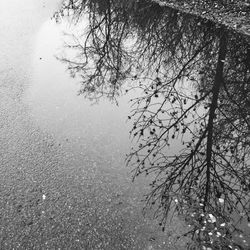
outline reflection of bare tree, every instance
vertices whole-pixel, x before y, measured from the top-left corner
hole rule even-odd
[[[200,240],[202,246],[215,246],[215,242],[210,235],[212,227],[209,223],[204,224],[211,216],[222,225],[228,227],[232,211],[238,210],[249,220],[249,111],[246,107],[249,96],[249,58],[242,52],[235,57],[235,43],[231,40],[230,35],[226,33],[215,39],[213,51],[218,52],[218,58],[216,62],[209,58],[203,62],[202,77],[188,76],[200,91],[192,96],[186,95],[176,88],[177,79],[191,74],[196,67],[186,69],[186,65],[193,64],[195,56],[203,59],[207,56],[201,56],[205,48],[193,51],[193,58],[175,69],[177,76],[166,82],[160,78],[159,83],[147,89],[145,96],[137,98],[137,105],[132,114],[135,118],[133,136],[138,137],[139,147],[132,150],[128,158],[135,168],[135,176],[142,173],[149,174],[154,173],[156,177],[152,184],[152,191],[147,197],[147,201],[152,204],[158,204],[157,214],[161,216],[164,224],[173,204],[180,214],[185,214],[185,218],[192,216],[197,220],[192,231],[195,238]],[[175,140],[182,140],[184,146],[177,155],[168,153]],[[218,228],[218,237],[225,235],[215,222],[211,222],[214,228]],[[232,241],[228,236],[228,241],[223,239],[224,244],[229,245]],[[237,61],[238,72],[234,69]],[[158,101],[160,95],[165,97]],[[227,46],[229,51],[226,58]],[[247,50],[248,45],[243,45]],[[201,110],[202,105],[206,110]],[[232,225],[231,232],[235,229]],[[201,237],[206,233],[206,237]]]
[[[122,10],[120,5],[115,6],[115,8],[111,10],[111,2],[108,0],[102,2],[96,1],[71,1],[69,5],[67,5],[67,10],[73,9],[77,14],[76,16],[78,21],[85,5],[88,6],[90,11],[86,12],[88,16],[88,32],[84,37],[84,41],[78,37],[74,36],[73,42],[67,47],[81,50],[76,61],[76,57],[72,60],[68,58],[61,58],[62,61],[68,64],[68,68],[73,76],[77,74],[81,76],[82,82],[82,87],[80,91],[80,94],[96,99],[104,95],[110,99],[114,99],[119,94],[121,82],[125,79],[126,75],[130,72],[132,62],[130,56],[124,48],[124,42],[128,37],[130,33],[126,28],[126,13]],[[61,13],[65,12],[65,6],[64,8]],[[79,11],[78,6],[82,6]]]
[[[103,95],[114,99],[119,92],[124,80],[133,82],[132,87],[142,89],[142,94],[133,100],[132,110],[129,119],[134,120],[131,135],[137,143],[128,155],[127,162],[134,167],[134,176],[151,174],[154,178],[151,191],[145,199],[156,208],[156,215],[162,219],[161,224],[163,228],[170,212],[175,211],[192,226],[191,232],[198,247],[216,247],[213,249],[225,249],[219,246],[237,246],[231,234],[236,229],[232,219],[232,213],[237,211],[245,218],[250,220],[249,210],[250,170],[249,164],[250,150],[249,127],[250,119],[250,47],[243,39],[210,23],[157,5],[146,1],[107,1],[71,1],[67,8],[75,10],[79,18],[81,12],[88,13],[89,28],[84,41],[75,45],[79,52],[78,60],[63,59],[71,71],[82,76],[82,95],[98,98]],[[172,150],[177,144],[180,151]]]

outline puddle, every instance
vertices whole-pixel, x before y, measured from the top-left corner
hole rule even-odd
[[[80,87],[79,83],[76,79],[72,79],[66,71],[66,66],[56,59],[56,55],[60,54],[63,48],[63,27],[49,20],[42,27],[37,37],[36,47],[34,55],[33,64],[34,69],[32,78],[31,85],[27,92],[26,99],[29,105],[33,118],[39,126],[58,137],[77,137],[93,135],[94,136],[100,133],[105,133],[108,135],[118,136],[128,142],[128,136],[129,126],[126,122],[129,111],[129,98],[123,98],[119,100],[119,107],[107,100],[101,100],[99,104],[94,104],[87,100],[77,94]]]
[[[129,131],[131,125],[126,121],[130,111],[130,100],[132,96],[123,96],[118,99],[118,106],[105,99],[96,104],[77,95],[80,86],[78,81],[70,77],[65,66],[55,57],[62,52],[63,46],[65,26],[56,24],[50,20],[45,22],[38,34],[33,59],[33,72],[31,84],[26,93],[25,100],[28,105],[33,123],[42,130],[52,135],[59,147],[66,152],[65,161],[67,175],[72,177],[71,197],[78,196],[81,200],[88,199],[78,192],[81,188],[90,186],[92,198],[88,200],[94,204],[99,202],[99,207],[95,210],[105,213],[101,215],[101,222],[106,224],[97,229],[99,233],[106,228],[121,232],[117,228],[120,224],[124,226],[125,236],[115,236],[113,232],[103,234],[114,241],[111,245],[115,248],[116,244],[121,244],[121,239],[128,237],[128,242],[135,242],[136,249],[153,249],[159,243],[159,249],[165,246],[165,237],[157,226],[155,228],[156,223],[141,217],[142,205],[140,201],[145,190],[145,180],[141,179],[136,185],[131,183],[130,169],[125,167],[125,155],[128,151],[130,146]],[[113,201],[115,193],[120,193],[125,203]],[[122,221],[117,224],[109,220],[114,218]],[[149,239],[153,237],[157,238],[153,244]],[[107,211],[113,215],[105,215]],[[120,209],[118,204],[124,204]],[[93,240],[90,244],[97,244]],[[131,95],[135,95],[135,91]]]

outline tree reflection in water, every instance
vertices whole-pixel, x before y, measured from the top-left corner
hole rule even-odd
[[[189,245],[189,249],[243,249],[248,245],[238,241],[235,237],[235,232],[243,236],[238,219],[250,224],[250,209],[249,200],[250,178],[250,47],[248,39],[211,22],[166,8],[160,6],[149,1],[81,0],[66,1],[61,10],[56,13],[55,18],[59,21],[63,15],[70,15],[70,20],[79,22],[88,16],[86,35],[74,35],[71,43],[67,47],[76,51],[76,56],[59,58],[67,64],[71,75],[81,77],[82,86],[80,92],[85,97],[97,100],[104,97],[114,100],[122,93],[125,85],[127,92],[134,88],[141,89],[141,95],[132,100],[132,110],[128,118],[134,122],[130,133],[137,143],[131,150],[127,157],[127,164],[134,168],[134,177],[144,174],[153,176],[151,191],[146,197],[146,202],[155,212],[163,229],[166,222],[171,213],[175,213],[189,225],[190,231],[185,235],[192,235],[193,243]]]

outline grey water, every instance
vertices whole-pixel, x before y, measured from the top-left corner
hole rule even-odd
[[[0,1],[1,38],[0,61],[0,104],[0,163],[0,249],[164,249],[167,245],[169,249],[180,249],[181,243],[175,244],[175,230],[179,233],[179,224],[167,230],[168,238],[161,231],[154,220],[142,216],[142,198],[147,189],[143,179],[135,183],[131,182],[131,169],[125,168],[124,157],[129,147],[127,115],[129,108],[128,99],[121,99],[118,107],[107,101],[94,105],[77,94],[78,87],[76,82],[70,78],[64,66],[55,57],[62,45],[62,28],[50,19],[58,6],[58,1],[14,1]]]
[[[239,101],[243,106],[241,111],[248,123],[247,98],[240,88],[235,88],[233,79],[237,79],[248,92],[247,77],[247,65],[249,45],[240,38],[209,23],[161,7],[154,3],[136,1],[135,5],[122,5],[123,9],[114,2],[86,1],[86,12],[77,22],[64,16],[69,13],[67,2],[62,6],[59,1],[40,0],[35,2],[30,0],[5,2],[0,0],[0,141],[0,249],[187,249],[190,238],[182,236],[190,230],[206,250],[219,242],[236,246],[244,245],[247,250],[249,230],[248,212],[231,214],[229,208],[223,207],[224,201],[231,203],[229,189],[224,189],[225,195],[217,193],[221,181],[228,185],[245,202],[242,194],[246,189],[248,179],[247,163],[241,168],[239,157],[233,155],[238,162],[239,177],[226,167],[223,176],[221,164],[215,170],[210,190],[211,197],[206,216],[201,212],[199,192],[204,192],[204,184],[190,193],[190,203],[174,196],[170,199],[178,206],[180,216],[175,215],[167,220],[164,229],[159,224],[160,218],[154,219],[154,210],[148,206],[143,211],[145,195],[151,191],[150,184],[154,178],[154,173],[148,176],[140,175],[132,183],[133,168],[125,162],[126,154],[132,154],[138,162],[134,165],[140,173],[140,158],[146,152],[132,153],[138,146],[143,148],[143,143],[150,148],[155,138],[159,138],[159,145],[165,145],[151,158],[149,149],[149,171],[156,162],[163,177],[157,181],[168,182],[169,172],[165,170],[171,157],[183,157],[188,151],[186,144],[200,128],[200,120],[206,124],[207,99],[182,122],[190,130],[180,137],[180,127],[176,126],[176,131],[170,130],[172,138],[166,138],[171,145],[161,144],[170,121],[177,119],[175,115],[186,110],[183,105],[191,105],[197,98],[197,87],[209,92],[212,82],[219,35],[229,33],[229,53],[226,64],[225,78],[231,92],[239,89],[239,98],[233,99],[230,94],[219,97],[219,106],[229,119],[214,120],[214,134],[218,133],[214,140],[213,155],[225,154],[227,159],[232,159],[221,149],[220,140],[227,146],[227,140],[231,143],[237,135],[237,129],[229,136],[221,139],[219,133],[224,134],[222,126],[226,127],[238,120],[237,105]],[[119,91],[111,98],[88,98],[102,88],[109,94],[110,86],[104,81],[97,81],[92,87],[80,92],[84,85],[80,81],[85,78],[83,66],[73,78],[69,69],[73,65],[78,65],[82,61],[73,61],[84,55],[78,42],[87,38],[82,33],[84,27],[88,25],[88,16],[93,23],[112,7],[115,14],[105,21],[104,30],[110,28],[112,45],[106,59],[108,63],[112,54],[112,46],[116,46],[116,36],[122,24],[121,12],[127,22],[123,32],[132,39],[118,42],[128,62],[121,62],[125,68],[140,63],[130,71],[122,72],[123,68],[118,68],[127,80],[120,85],[116,82]],[[169,98],[167,87],[158,93],[158,80],[168,81],[178,68],[199,44],[203,45],[203,31],[207,40],[211,39],[211,51],[205,50],[190,68],[205,68],[204,79],[197,71],[192,77],[192,70],[183,76],[184,81],[177,81]],[[92,32],[95,52],[102,54],[100,47],[105,42],[101,33]],[[80,48],[79,53],[69,52],[70,34],[80,32],[75,48]],[[131,119],[131,110],[138,115],[145,111],[145,120],[137,120],[137,128]],[[245,173],[246,182],[236,183],[230,178],[241,177],[241,173]],[[147,120],[147,113],[158,112],[153,123]],[[243,217],[236,231],[230,231],[238,217]],[[247,52],[232,47],[238,39]],[[238,135],[243,141],[246,130],[243,119],[241,131]],[[165,36],[165,29],[169,27],[174,43]],[[163,190],[158,197],[162,202],[165,198],[168,190]],[[134,51],[135,59],[129,52],[130,44],[139,51]],[[197,167],[203,169],[199,164],[203,158],[197,153]],[[52,16],[65,7],[59,16],[59,22]],[[196,181],[186,182],[182,182],[192,189]],[[171,45],[179,43],[179,34],[182,39],[177,51]],[[168,50],[172,52],[173,60],[168,64]],[[113,61],[107,69],[104,65],[102,70],[112,71]],[[204,174],[200,174],[197,183],[204,181]],[[144,74],[148,68],[152,68],[147,79]],[[140,77],[136,85],[126,85]],[[175,104],[172,96],[176,96],[180,104]],[[160,15],[169,26],[158,20]],[[79,7],[76,0],[74,8],[77,13]],[[144,126],[151,132],[147,138]],[[238,143],[239,155],[244,151]],[[187,174],[196,174],[192,167]],[[142,136],[137,138],[139,126]],[[133,44],[133,39],[138,39],[139,44]],[[170,43],[161,44],[163,38]],[[148,11],[141,16],[141,9]],[[144,101],[151,104],[143,107]],[[161,168],[160,159],[165,159]],[[126,14],[127,9],[135,13]],[[230,113],[224,106],[231,107]],[[138,103],[130,100],[138,98]],[[165,112],[174,118],[169,119]],[[72,62],[63,59],[72,58]],[[241,63],[236,67],[235,61]],[[142,69],[143,74],[136,73]],[[247,58],[241,62],[242,57]]]

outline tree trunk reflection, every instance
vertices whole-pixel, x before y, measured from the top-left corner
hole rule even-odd
[[[116,101],[118,96],[136,88],[142,93],[132,100],[131,113],[128,117],[134,123],[130,133],[136,143],[127,156],[127,164],[134,168],[134,177],[143,174],[152,175],[151,191],[146,197],[147,204],[153,207],[163,229],[170,213],[176,213],[190,225],[193,242],[189,247],[221,249],[227,249],[231,247],[241,248],[233,236],[235,231],[240,231],[233,214],[237,211],[244,220],[250,220],[249,207],[250,173],[250,140],[249,136],[250,108],[250,46],[244,38],[211,22],[163,7],[149,1],[93,1],[71,0],[54,16],[59,20],[63,13],[73,11],[72,19],[80,23],[83,16],[88,16],[88,28],[85,36],[74,37],[74,42],[67,47],[76,51],[76,58],[59,58],[67,65],[72,76],[79,76],[83,85],[79,93],[90,99],[108,98]],[[171,150],[175,146],[179,150]]]

